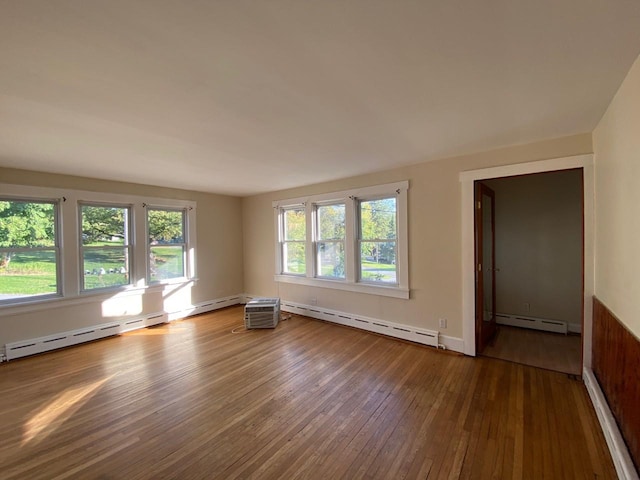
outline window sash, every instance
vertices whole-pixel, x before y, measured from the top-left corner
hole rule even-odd
[[[117,288],[130,285],[132,280],[133,246],[131,242],[132,220],[131,207],[127,205],[106,203],[78,202],[79,216],[79,237],[78,241],[80,256],[80,292],[87,292],[102,289]],[[84,232],[85,207],[100,209],[115,209],[123,211],[122,234],[124,243],[111,245],[85,245],[84,240],[85,230]],[[105,258],[113,252],[119,252],[124,251],[122,263],[109,259],[103,258],[101,265],[88,268],[87,263],[87,258],[90,253],[102,253]],[[102,275],[109,275],[106,280]],[[124,268],[125,272],[120,271]]]
[[[166,208],[154,206],[148,206],[146,218],[147,246],[147,280],[149,284],[156,284],[188,278],[190,273],[188,271],[189,265],[187,256],[188,240],[187,210],[183,208]],[[152,244],[150,230],[150,213],[155,212],[181,213],[180,231],[180,235],[174,238],[180,238],[182,241],[165,241]],[[181,254],[177,255],[166,256],[167,251],[164,256],[158,256],[152,251],[161,249],[165,250],[177,250],[176,246],[181,248]],[[177,268],[173,271],[174,267],[179,267],[179,273]],[[158,261],[162,258],[162,262]]]
[[[53,234],[48,241],[52,241],[53,245],[21,246],[14,246],[0,247],[0,261],[4,268],[13,270],[16,264],[15,257],[24,254],[33,254],[52,252],[54,266],[53,279],[55,283],[53,291],[30,293],[26,292],[39,284],[48,283],[51,275],[33,275],[31,268],[23,267],[24,272],[18,272],[13,275],[4,273],[5,287],[0,293],[8,296],[0,300],[0,305],[19,303],[50,298],[60,297],[62,293],[61,268],[62,252],[60,243],[60,204],[59,200],[42,198],[36,199],[17,196],[13,197],[0,197],[0,201],[14,203],[48,205],[52,206],[52,220]],[[24,282],[18,279],[26,276],[31,278]],[[36,265],[43,262],[35,262]],[[17,290],[19,293],[11,293]]]

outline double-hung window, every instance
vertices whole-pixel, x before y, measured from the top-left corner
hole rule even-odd
[[[187,277],[187,240],[186,236],[187,228],[186,222],[187,214],[186,209],[175,209],[147,207],[147,216],[148,250],[149,259],[148,266],[148,275],[149,283],[155,283],[167,280]]]
[[[132,263],[131,222],[131,210],[129,206],[122,206],[87,204],[80,204],[81,237],[80,246],[83,273],[81,289],[85,291],[102,288],[123,286],[130,284],[130,271]]]
[[[0,198],[0,304],[40,296],[52,296],[60,294],[60,248],[58,230],[58,212],[59,206],[57,201]]]
[[[276,264],[276,281],[409,299],[407,197],[408,181],[354,189],[273,202],[277,237]]]
[[[366,282],[397,284],[397,209],[395,196],[377,199],[365,200],[358,200],[359,223],[358,227],[359,263],[359,281]]]
[[[306,271],[306,243],[307,235],[306,214],[304,206],[296,206],[284,209],[282,213],[281,238],[281,257],[282,259],[281,272],[287,274],[305,275]]]
[[[321,204],[316,206],[316,226],[315,230],[316,234],[316,259],[315,268],[317,277],[321,277],[333,279],[345,279],[345,203],[338,203],[336,204],[323,205]]]

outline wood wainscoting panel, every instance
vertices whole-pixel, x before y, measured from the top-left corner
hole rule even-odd
[[[593,371],[605,396],[628,448],[636,469],[640,471],[640,342],[615,316],[609,309],[594,296],[593,301]]]

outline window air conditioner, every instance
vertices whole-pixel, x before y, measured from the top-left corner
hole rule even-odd
[[[245,305],[245,328],[249,329],[262,328],[274,328],[277,326],[280,316],[280,298],[254,298]]]

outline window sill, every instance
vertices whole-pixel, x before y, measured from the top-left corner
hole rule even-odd
[[[409,299],[410,295],[409,288],[395,286],[379,285],[360,283],[352,283],[344,281],[314,278],[290,275],[274,275],[275,282],[287,283],[347,291],[374,295],[405,299]]]

